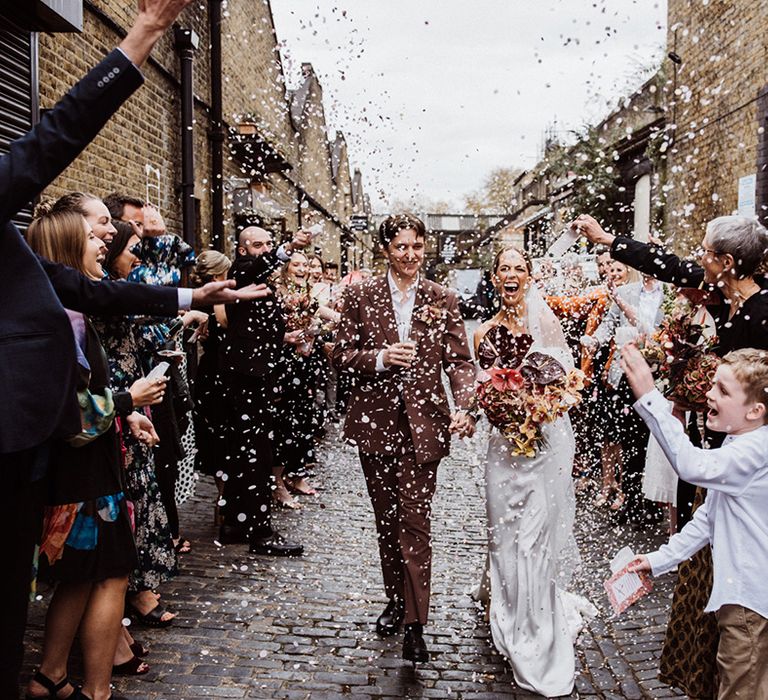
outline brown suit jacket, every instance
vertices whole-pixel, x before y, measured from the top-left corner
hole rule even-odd
[[[397,428],[402,405],[407,415],[418,464],[436,461],[448,454],[450,443],[450,411],[441,376],[441,369],[446,371],[457,408],[466,409],[472,396],[475,374],[456,295],[446,288],[422,278],[417,289],[412,320],[412,328],[418,347],[414,381],[405,383],[400,380],[401,369],[393,367],[381,373],[376,372],[376,356],[385,347],[399,341],[387,276],[372,279],[346,289],[333,355],[334,365],[339,372],[352,372],[355,378],[342,436],[364,452],[376,454],[397,454],[401,438]]]

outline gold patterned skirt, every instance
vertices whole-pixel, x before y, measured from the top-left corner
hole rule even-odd
[[[713,587],[711,548],[705,547],[690,559],[679,566],[679,575],[675,590],[660,663],[659,679],[684,691],[689,698],[707,700],[716,697],[718,686],[716,656],[719,637],[715,614],[703,612]],[[693,510],[703,503],[705,491],[697,489]]]

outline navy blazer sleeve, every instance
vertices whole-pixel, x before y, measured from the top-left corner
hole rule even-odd
[[[50,110],[44,113],[39,123],[27,134],[10,144],[8,153],[0,159],[0,222],[7,222],[24,206],[33,199],[67,167],[93,139],[116,111],[143,82],[143,76],[120,49],[115,49],[82,79]]]
[[[611,246],[611,257],[661,281],[670,283],[679,287],[696,288],[704,281],[704,269],[691,260],[685,260],[667,251],[663,247],[639,241],[626,237],[616,237]]]
[[[64,307],[88,315],[104,316],[119,315],[137,315],[174,316],[178,311],[178,290],[174,288],[118,281],[93,281],[72,268],[37,257],[49,279],[56,295]]]

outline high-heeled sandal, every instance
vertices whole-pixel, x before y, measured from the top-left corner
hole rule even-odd
[[[48,692],[48,695],[42,696],[33,696],[26,693],[25,700],[36,700],[48,698],[63,700],[65,699],[59,697],[58,693],[68,685],[72,685],[68,676],[65,676],[64,679],[57,683],[53,681],[38,670],[33,677],[34,681],[45,688]],[[77,697],[77,693],[79,689],[77,686],[73,686],[73,691],[66,699]]]
[[[149,653],[149,649],[144,647],[139,641],[135,640],[129,645],[129,647],[132,653],[137,657],[141,658],[145,658]]]
[[[112,675],[145,675],[150,670],[150,666],[137,655],[134,655],[133,657],[124,663],[113,665],[112,670]]]
[[[622,491],[617,492],[614,500],[610,506],[610,510],[615,512],[621,510],[625,502],[625,495]]]

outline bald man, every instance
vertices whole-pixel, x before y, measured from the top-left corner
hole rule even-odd
[[[221,538],[228,542],[248,541],[251,553],[276,556],[297,556],[303,553],[301,545],[287,541],[271,527],[271,480],[272,468],[271,423],[269,404],[274,391],[273,376],[285,333],[285,325],[280,299],[273,295],[266,304],[262,300],[226,305],[227,331],[220,349],[220,365],[229,403],[227,454],[222,469],[224,481],[223,503],[220,510],[223,517]],[[238,289],[254,283],[268,283],[271,275],[281,263],[287,262],[294,251],[305,248],[310,242],[309,233],[297,232],[291,242],[275,249],[272,234],[263,228],[249,226],[239,234],[236,258],[228,274]]]

